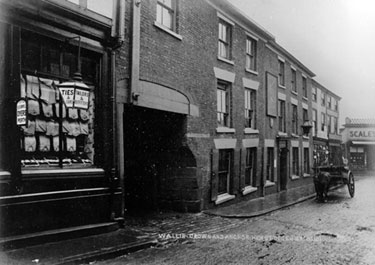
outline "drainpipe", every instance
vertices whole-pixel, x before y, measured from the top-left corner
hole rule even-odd
[[[122,191],[121,194],[121,210],[119,218],[115,218],[113,211],[111,216],[122,225],[124,218],[125,201],[124,170],[124,152],[123,129],[123,114],[125,101],[121,95],[121,91],[125,91],[125,86],[121,89],[118,84],[116,77],[116,50],[120,48],[124,42],[125,36],[125,0],[117,0],[113,9],[113,19],[114,21],[111,34],[115,41],[112,47],[111,54],[111,71],[112,81],[111,79],[112,87],[112,108],[113,110],[112,123],[114,127],[113,144],[113,158],[114,156],[112,175],[114,183],[112,183],[113,192],[112,207],[114,207],[116,185],[118,181]]]
[[[133,0],[133,10],[132,27],[132,31],[131,48],[132,46],[131,55],[131,73],[130,96],[130,103],[136,104],[139,96],[139,92],[140,86],[139,88],[140,66],[140,20],[141,0]]]

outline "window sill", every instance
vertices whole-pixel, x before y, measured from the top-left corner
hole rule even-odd
[[[311,177],[311,174],[304,173],[303,176],[303,178],[307,178]]]
[[[305,140],[309,140],[310,139],[309,136],[305,136],[304,134],[303,139]]]
[[[227,59],[222,57],[218,56],[218,60],[222,61],[229,64],[234,65],[234,61],[230,60]]]
[[[160,29],[164,31],[174,37],[180,40],[182,40],[182,36],[171,30],[159,23],[155,21],[154,23],[154,27],[155,26]]]
[[[268,180],[266,180],[266,182],[264,186],[265,187],[269,187],[274,186],[277,184],[274,182],[272,182]]]
[[[296,180],[300,179],[300,177],[296,175],[292,175],[290,178],[292,179],[290,180]]]
[[[244,134],[259,134],[259,130],[250,128],[245,128],[244,130]]]
[[[286,86],[284,85],[278,84],[278,87],[283,89],[286,90]]]
[[[296,134],[292,133],[291,136],[295,138],[299,138],[300,137]]]
[[[304,96],[302,98],[303,100],[308,101],[308,98]]]
[[[296,96],[298,96],[298,93],[294,91],[291,91],[292,94]]]
[[[233,195],[231,195],[227,193],[225,194],[219,195],[215,202],[215,205],[218,205],[231,200],[235,198],[235,196]]]
[[[66,174],[70,174],[68,175],[74,174],[87,175],[92,174],[96,174],[98,173],[103,174],[104,170],[100,168],[89,168],[75,169],[71,169],[65,168],[67,169],[61,168],[63,169],[38,169],[26,170],[22,170],[22,174],[25,175],[44,175],[59,174],[57,175]]]
[[[11,175],[11,173],[7,171],[0,171],[0,177],[10,177]]]
[[[279,137],[286,137],[289,135],[285,132],[283,132],[279,131],[278,134]]]
[[[250,186],[246,186],[242,191],[242,195],[246,195],[256,192],[258,189],[256,187]]]
[[[257,75],[259,74],[258,71],[252,70],[248,68],[245,68],[245,71],[252,74]]]
[[[219,127],[217,128],[216,129],[216,133],[235,133],[235,129],[233,128],[223,127]]]

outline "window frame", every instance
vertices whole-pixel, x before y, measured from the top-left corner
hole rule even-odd
[[[219,126],[231,128],[231,104],[230,95],[231,85],[230,83],[219,80],[217,83],[217,122]],[[224,96],[224,101],[223,103],[222,96]],[[220,93],[220,101],[219,99],[219,91]],[[219,102],[221,103],[220,105]],[[224,107],[225,109],[222,108]]]
[[[257,148],[255,147],[249,147],[251,148],[246,148],[245,167],[245,186],[249,186],[254,187],[256,186],[256,170],[257,152]]]
[[[326,115],[323,111],[321,114],[321,130],[323,133],[325,128],[326,122]]]
[[[285,61],[284,61],[280,59],[278,59],[278,65],[279,63],[278,68],[279,68],[278,81],[279,86],[284,87],[285,87]]]
[[[170,0],[171,2],[171,6],[169,6],[163,2],[165,2],[165,0],[157,0],[156,7],[156,22],[160,25],[173,32],[177,33],[177,4],[178,6],[177,0]],[[170,26],[166,25],[163,19],[164,15],[164,10],[166,10],[170,16],[170,21],[171,25]],[[159,5],[161,9],[161,13],[159,15]],[[161,20],[160,22],[159,20],[159,16]]]
[[[233,25],[232,25],[223,19],[219,17],[218,28],[218,57],[225,60],[229,60],[229,62],[232,58],[232,36],[233,28],[232,30]],[[225,54],[222,54],[223,49],[225,52]],[[224,28],[227,30],[223,31],[223,29]],[[223,35],[225,35],[225,39],[224,37]]]
[[[292,104],[292,133],[298,135],[298,106],[294,104]]]
[[[247,36],[246,41],[246,63],[245,61],[246,67],[245,65],[246,70],[249,70],[255,72],[257,71],[257,41],[256,39],[249,36]],[[249,48],[250,45],[250,50]]]
[[[245,128],[257,129],[256,122],[256,90],[247,88],[246,87],[244,91],[245,93]]]
[[[303,96],[304,98],[308,98],[307,87],[307,78],[304,76],[302,76],[302,86]]]
[[[292,175],[297,176],[299,176],[299,147],[292,147]]]
[[[286,131],[286,101],[284,100],[278,99],[278,118],[279,126],[278,130],[285,133]]]
[[[297,73],[296,69],[292,68],[291,69],[291,88],[292,92],[296,93],[297,94],[298,94],[297,83]]]
[[[315,102],[317,102],[317,87],[313,86],[312,89],[312,100]]]
[[[318,126],[317,121],[318,123],[317,116],[317,111],[318,110],[314,109],[312,111],[312,121],[314,129],[313,132],[314,132],[314,136],[316,136],[318,131]]]
[[[266,180],[272,182],[274,182],[275,173],[274,172],[274,157],[275,159],[274,151],[274,147],[267,147],[267,156],[266,173]]]
[[[218,193],[217,193],[219,196],[225,194],[230,194],[231,186],[231,181],[233,173],[233,169],[234,150],[232,149],[219,149],[219,155],[218,160],[219,158],[218,165]],[[226,186],[224,190],[221,190],[220,184],[221,182],[221,176],[222,178],[224,174],[225,182],[225,186]],[[225,164],[224,165],[221,163],[225,162]]]
[[[304,147],[303,149],[304,155],[304,172],[305,174],[309,174],[310,172],[310,151],[308,147]]]

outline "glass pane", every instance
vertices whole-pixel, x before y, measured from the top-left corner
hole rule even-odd
[[[172,15],[169,10],[168,10],[164,8],[163,7],[162,20],[163,20],[162,24],[167,27],[167,28],[172,29]]]
[[[221,90],[217,90],[217,111],[220,112],[221,112],[222,108],[221,94]]]
[[[158,23],[162,24],[162,7],[159,5],[157,5],[157,19],[156,19]]]
[[[87,8],[95,12],[105,16],[109,18],[112,18],[113,8],[113,1],[111,0],[87,0]]]

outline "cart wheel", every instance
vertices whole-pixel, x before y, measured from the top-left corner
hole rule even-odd
[[[351,172],[349,176],[348,185],[347,183],[348,187],[349,193],[352,198],[354,197],[355,189],[355,184],[354,177],[352,173]]]

